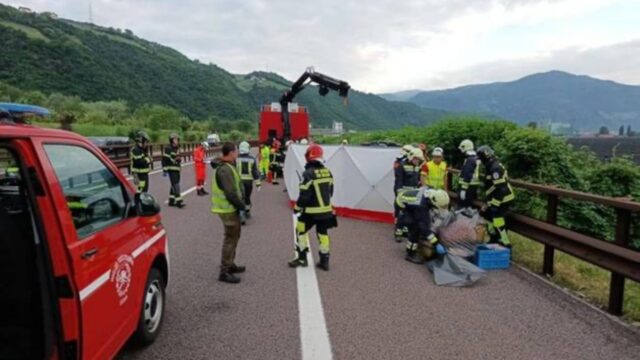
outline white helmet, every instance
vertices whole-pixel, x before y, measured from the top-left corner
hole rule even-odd
[[[423,151],[421,149],[417,148],[413,148],[409,154],[408,156],[409,160],[414,160],[412,159],[417,158],[423,161],[425,160]]]
[[[402,154],[408,156],[412,153],[410,152],[415,148],[411,145],[409,144],[402,146]]]
[[[471,140],[467,139],[466,139],[462,141],[461,142],[458,148],[461,152],[465,153],[469,151],[473,151],[474,149],[474,144]]]
[[[308,140],[305,138],[304,138],[300,140],[300,144],[304,145],[308,145]]]
[[[444,152],[442,148],[440,147],[435,147],[432,152],[432,156],[443,156]]]
[[[209,146],[208,142],[204,141],[206,142],[202,142],[201,144],[204,148],[208,150],[210,146]]]
[[[426,189],[424,195],[433,205],[439,209],[447,209],[450,203],[450,198],[448,194],[445,190],[435,189]]]
[[[250,150],[250,146],[248,142],[244,141],[239,144],[239,153],[242,154],[249,154]]]

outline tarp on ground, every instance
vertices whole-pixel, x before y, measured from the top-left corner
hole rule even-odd
[[[480,268],[460,257],[450,254],[445,254],[445,255],[437,259],[432,260],[426,263],[427,268],[433,273],[435,285],[459,287],[470,286],[485,276],[486,272]]]
[[[399,148],[380,148],[338,145],[323,146],[325,164],[331,171],[334,177],[335,187],[332,202],[339,215],[348,216],[365,219],[389,222],[393,222],[393,204],[394,200],[393,187],[394,178],[393,171],[393,162],[400,152]],[[306,161],[304,155],[308,146],[295,144],[288,147],[284,170],[284,178],[290,200],[294,201],[298,198],[300,177],[303,172]]]

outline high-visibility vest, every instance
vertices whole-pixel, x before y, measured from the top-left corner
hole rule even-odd
[[[227,199],[225,195],[223,190],[218,186],[216,174],[219,169],[215,169],[213,174],[212,189],[212,205],[211,212],[218,214],[227,214],[236,212],[237,210]],[[234,186],[239,198],[242,199],[242,192],[240,187],[241,183],[241,179],[234,166],[227,163],[224,163],[219,166],[229,166],[231,170],[234,177]]]
[[[237,170],[242,180],[248,180],[252,181],[253,178],[252,170],[256,161],[251,157],[237,157],[236,164]]]
[[[439,164],[437,164],[432,160],[427,163],[428,172],[425,179],[427,185],[435,189],[445,189],[445,181],[447,166],[446,162],[444,160]]]

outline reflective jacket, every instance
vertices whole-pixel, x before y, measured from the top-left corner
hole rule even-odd
[[[270,155],[271,152],[269,147],[265,145],[265,146],[262,147],[260,151],[260,158],[261,162],[266,163],[270,162],[269,161]]]
[[[143,148],[137,145],[131,150],[130,158],[131,156],[131,171],[134,173],[149,173],[151,166],[151,160],[149,156],[147,151]]]
[[[320,161],[311,161],[306,164],[304,172],[302,176],[302,181],[299,187],[300,191],[298,199],[296,203],[296,210],[298,210],[314,219],[328,219],[333,218],[333,211],[331,203],[331,198],[333,194],[334,186],[333,177],[329,169],[324,166]]]
[[[212,182],[212,205],[211,212],[219,214],[226,214],[233,213],[239,210],[245,210],[245,205],[243,199],[243,193],[240,176],[233,165],[224,161],[212,161],[211,165],[214,170]]]
[[[243,181],[250,181],[257,180],[259,183],[260,175],[257,165],[257,161],[252,155],[248,154],[242,154],[237,157],[236,163],[236,168],[240,176]]]
[[[400,223],[408,226],[415,225],[419,228],[419,240],[426,240],[433,244],[437,243],[438,239],[432,229],[432,218],[431,213],[435,208],[429,199],[424,196],[424,192],[428,190],[427,186],[417,189],[401,190],[396,199],[396,203],[401,210],[399,218]]]
[[[486,194],[486,200],[489,205],[498,206],[514,200],[515,196],[512,188],[510,184],[507,171],[501,163],[496,159],[492,159],[486,166],[485,184]]]
[[[193,159],[196,166],[201,165],[199,166],[204,166],[206,158],[206,152],[203,146],[198,146],[193,152]]]
[[[422,172],[423,185],[426,185],[434,189],[445,189],[445,183],[447,171],[447,164],[444,160],[439,164],[437,164],[432,160],[426,163],[426,174]]]
[[[415,166],[406,158],[403,160],[394,162],[394,174],[395,178],[394,187],[394,192],[398,192],[399,190],[416,188],[419,186],[420,180],[421,165]]]
[[[179,147],[175,147],[171,145],[169,145],[164,149],[162,163],[163,167],[163,171],[173,171],[178,172],[180,171],[181,159],[179,153]]]
[[[480,185],[479,168],[480,160],[478,159],[475,151],[469,151],[466,153],[466,157],[462,167],[460,175],[459,182],[461,189],[465,190],[472,186],[476,187]]]

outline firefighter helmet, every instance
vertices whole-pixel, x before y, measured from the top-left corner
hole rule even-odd
[[[479,147],[477,151],[478,155],[478,157],[482,162],[486,162],[487,161],[495,156],[494,150],[489,146],[485,145]]]
[[[313,144],[308,147],[306,151],[305,156],[307,162],[313,161],[322,160],[323,156],[323,150],[321,146],[316,144]]]
[[[426,189],[424,195],[436,208],[441,209],[447,209],[450,203],[450,198],[448,194],[445,190],[435,189]]]
[[[402,154],[406,156],[409,156],[411,152],[414,148],[412,145],[408,144],[402,147]]]
[[[409,160],[413,160],[413,159],[417,158],[422,161],[426,160],[425,159],[423,151],[418,148],[413,148],[409,154],[408,156]]]
[[[175,133],[171,133],[169,136],[169,141],[170,143],[174,140],[173,139],[179,140],[180,139],[179,135]]]
[[[244,141],[239,144],[239,153],[242,154],[249,154],[250,150],[250,145],[248,142]]]
[[[207,150],[211,147],[210,146],[208,142],[205,141],[200,144]]]
[[[135,135],[135,142],[139,143],[146,142],[144,141],[149,142],[150,140],[150,139],[148,135],[145,131],[141,130],[139,131],[137,131]]]
[[[462,141],[461,142],[458,148],[461,152],[465,153],[469,151],[473,151],[474,149],[474,144],[471,140],[467,139],[466,139]]]

